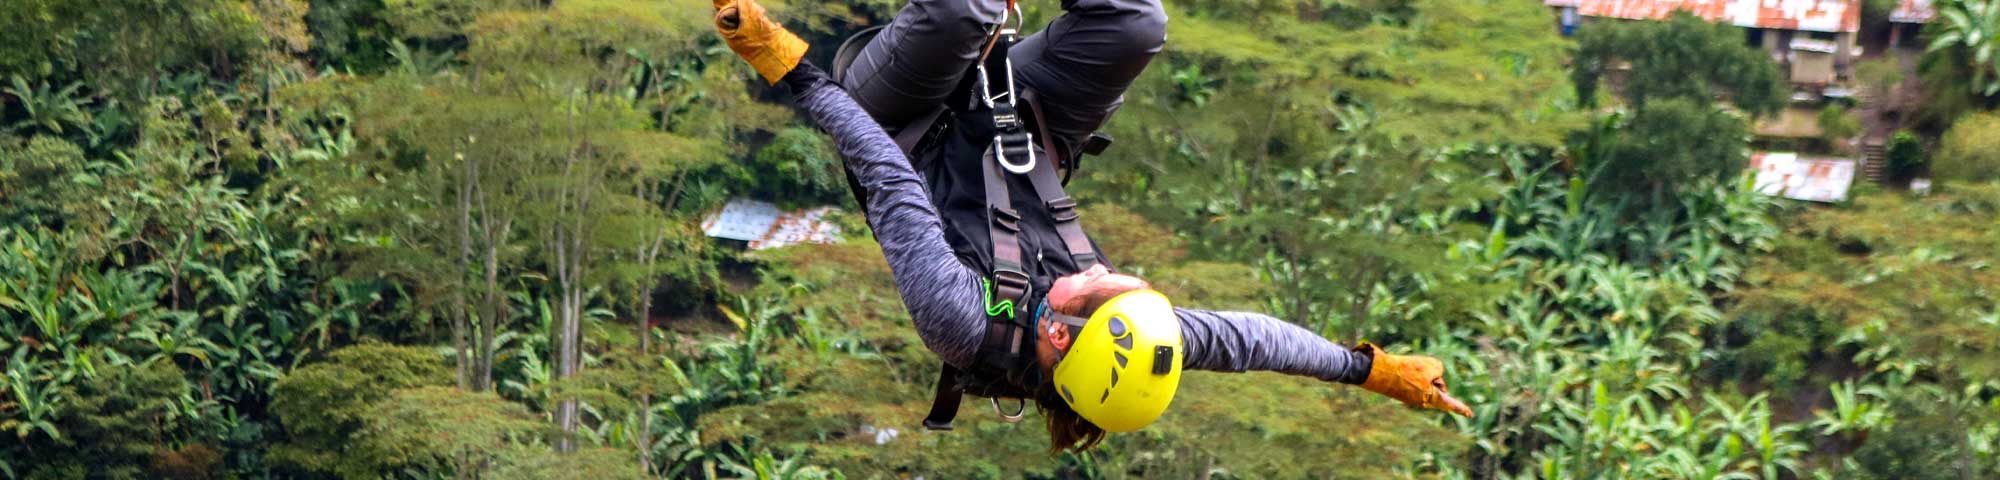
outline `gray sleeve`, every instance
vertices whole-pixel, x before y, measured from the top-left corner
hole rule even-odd
[[[1226,372],[1271,371],[1351,384],[1359,384],[1365,381],[1372,362],[1371,358],[1335,344],[1301,327],[1262,314],[1243,312],[1221,312],[1176,308],[1185,347],[1184,368]]]
[[[849,171],[865,189],[869,220],[896,281],[897,288],[923,343],[948,363],[964,368],[970,365],[983,338],[985,319],[981,276],[958,260],[943,237],[941,220],[928,197],[922,179],[883,129],[838,86],[828,81],[794,82],[791,75],[823,75],[805,62],[787,76],[787,82],[802,87],[797,102],[833,140]]]

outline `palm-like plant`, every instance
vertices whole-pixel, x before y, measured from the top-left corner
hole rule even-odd
[[[1944,3],[1938,7],[1938,17],[1935,26],[1939,31],[1927,50],[1933,52],[1962,47],[1970,54],[1972,64],[1968,66],[1973,70],[1972,85],[1975,93],[1985,96],[1991,96],[2000,92],[2000,79],[1994,76],[1996,50],[2000,50],[2000,5],[1987,0],[1964,0]]]
[[[1854,382],[1850,380],[1829,386],[1829,390],[1835,401],[1835,408],[1833,412],[1817,411],[1812,426],[1818,428],[1821,435],[1829,436],[1844,433],[1857,433],[1870,431],[1886,425],[1893,421],[1893,417],[1882,409],[1881,406],[1865,397],[1883,398],[1885,394],[1881,388],[1873,385],[1857,388]]]
[[[796,456],[780,459],[768,449],[760,449],[753,452],[740,445],[733,445],[733,455],[724,456],[720,464],[721,469],[738,478],[760,480],[821,480],[846,478],[842,474],[800,462]]]
[[[1,412],[13,411],[8,418],[0,418],[0,426],[12,431],[17,437],[25,439],[34,432],[38,431],[52,438],[62,438],[54,422],[61,397],[56,394],[57,388],[48,381],[48,373],[31,357],[25,356],[26,350],[17,350],[10,360],[2,390],[12,393],[11,401],[0,406],[11,406]]]
[[[25,118],[9,127],[18,130],[40,130],[59,135],[66,133],[65,126],[79,130],[93,137],[91,114],[84,108],[84,103],[76,98],[76,92],[82,87],[82,83],[74,83],[62,88],[54,88],[45,80],[34,86],[18,74],[10,77],[11,85],[3,91],[15,97],[26,112]]]

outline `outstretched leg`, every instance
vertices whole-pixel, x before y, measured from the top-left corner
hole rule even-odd
[[[1005,2],[1000,0],[911,0],[882,32],[866,47],[845,72],[845,78],[838,79],[857,102],[883,127],[893,132],[935,107],[951,94],[965,72],[977,58],[985,36],[985,26],[999,21]]]
[[[1064,0],[1063,7],[1067,13],[1055,19],[1045,30],[1029,37],[1011,50],[1010,55],[1015,64],[1017,79],[1039,97],[1049,132],[1062,147],[1071,151],[1103,124],[1122,102],[1124,92],[1165,44],[1167,17],[1159,0]]]

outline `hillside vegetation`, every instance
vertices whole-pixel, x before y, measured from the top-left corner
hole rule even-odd
[[[2000,197],[1977,132],[1994,129],[1991,98],[1957,83],[1933,103],[1971,114],[1944,139],[1930,194],[1860,186],[1844,204],[1794,204],[1750,191],[1747,124],[1783,105],[1779,71],[1735,29],[1681,16],[1662,22],[1588,24],[1575,39],[1559,37],[1548,9],[1536,0],[1167,1],[1170,39],[1105,130],[1118,139],[1106,156],[1087,159],[1071,188],[1095,237],[1120,269],[1144,276],[1182,305],[1266,312],[1343,344],[1364,340],[1444,359],[1453,394],[1474,407],[1472,419],[1414,410],[1357,388],[1268,373],[1191,373],[1162,421],[1084,453],[1052,455],[1039,416],[1006,424],[974,398],[951,433],[921,429],[940,362],[918,339],[863,220],[844,214],[845,242],[755,251],[701,235],[700,217],[739,195],[795,206],[851,203],[832,147],[714,36],[709,3],[692,0],[11,0],[0,7],[0,433],[0,479],[159,478],[1989,478],[2000,476]],[[766,2],[826,62],[846,33],[888,21],[898,2]],[[1992,66],[1980,45],[1940,42],[1926,58],[1926,76],[1985,79]],[[1031,27],[1061,12],[1048,2],[1023,4]],[[1992,29],[1972,19],[1933,29]]]

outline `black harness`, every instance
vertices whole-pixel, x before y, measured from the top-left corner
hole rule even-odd
[[[894,138],[924,177],[933,203],[944,219],[946,239],[962,262],[987,274],[985,297],[986,329],[973,364],[963,369],[947,364],[941,368],[932,409],[922,423],[931,430],[950,430],[964,394],[987,397],[1004,420],[1015,421],[1025,412],[1026,404],[1046,382],[1035,360],[1035,309],[1055,278],[1107,262],[1080,226],[1075,202],[1064,193],[1065,176],[1058,176],[1058,167],[1073,171],[1082,152],[1064,153],[1047,133],[1034,97],[1016,88],[1008,52],[1019,33],[1004,18],[992,33],[985,53],[960,83],[960,94],[903,129]],[[1089,144],[1077,149],[1097,153],[1109,138],[1094,134]],[[1019,401],[1012,413],[1000,408],[1001,398]],[[1018,21],[1018,10],[1010,0],[1007,13]]]

